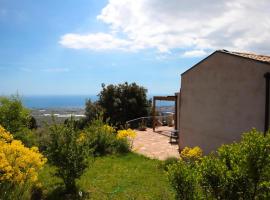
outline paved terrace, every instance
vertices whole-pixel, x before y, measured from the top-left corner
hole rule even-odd
[[[179,157],[178,148],[178,144],[174,143],[173,144],[169,143],[170,138],[169,137],[170,133],[168,132],[174,128],[172,127],[163,126],[156,129],[157,132],[153,132],[153,129],[149,128],[148,127],[146,131],[140,131],[136,130],[137,135],[135,139],[134,138],[133,148],[135,152],[139,153],[151,158],[155,158],[160,160],[164,160],[169,157]]]

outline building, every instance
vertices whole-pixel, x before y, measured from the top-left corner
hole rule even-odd
[[[269,88],[270,56],[257,55],[247,53],[231,52],[224,50],[218,50],[213,53],[185,72],[181,76],[181,89],[177,96],[178,105],[177,114],[177,126],[179,130],[179,140],[180,150],[187,146],[191,147],[200,146],[206,154],[218,148],[220,145],[229,143],[240,140],[242,133],[251,130],[253,127],[261,131],[268,129],[269,123]]]

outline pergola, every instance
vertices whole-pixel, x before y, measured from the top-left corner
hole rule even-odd
[[[156,121],[155,117],[156,109],[156,102],[157,100],[166,101],[174,101],[175,103],[175,107],[174,122],[175,127],[176,131],[178,129],[177,124],[177,114],[178,104],[177,97],[176,95],[174,96],[154,96],[153,99],[153,125],[152,123],[153,127],[153,131],[155,131],[155,125]]]

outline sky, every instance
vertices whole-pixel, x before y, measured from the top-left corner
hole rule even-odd
[[[116,84],[126,82],[134,82],[147,88],[149,94],[163,94],[170,95],[180,90],[180,74],[219,48],[234,51],[254,52],[260,54],[270,55],[270,0],[264,0],[204,0],[110,0],[48,0],[44,1],[28,0],[0,0],[0,95],[8,95],[18,93],[22,95],[80,95],[97,94],[101,89],[101,84]]]

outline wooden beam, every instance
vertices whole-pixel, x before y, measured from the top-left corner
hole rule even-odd
[[[154,96],[153,98],[155,102],[155,100],[170,101],[176,101],[177,97],[178,96]]]
[[[177,126],[177,109],[178,107],[177,96],[154,96],[153,99],[153,122],[152,127],[153,125],[153,131],[155,131],[155,127],[156,123],[155,124],[156,117],[155,119],[156,111],[156,102],[157,100],[166,101],[174,101],[175,103],[175,108],[174,119],[176,124],[175,129],[179,128]]]

